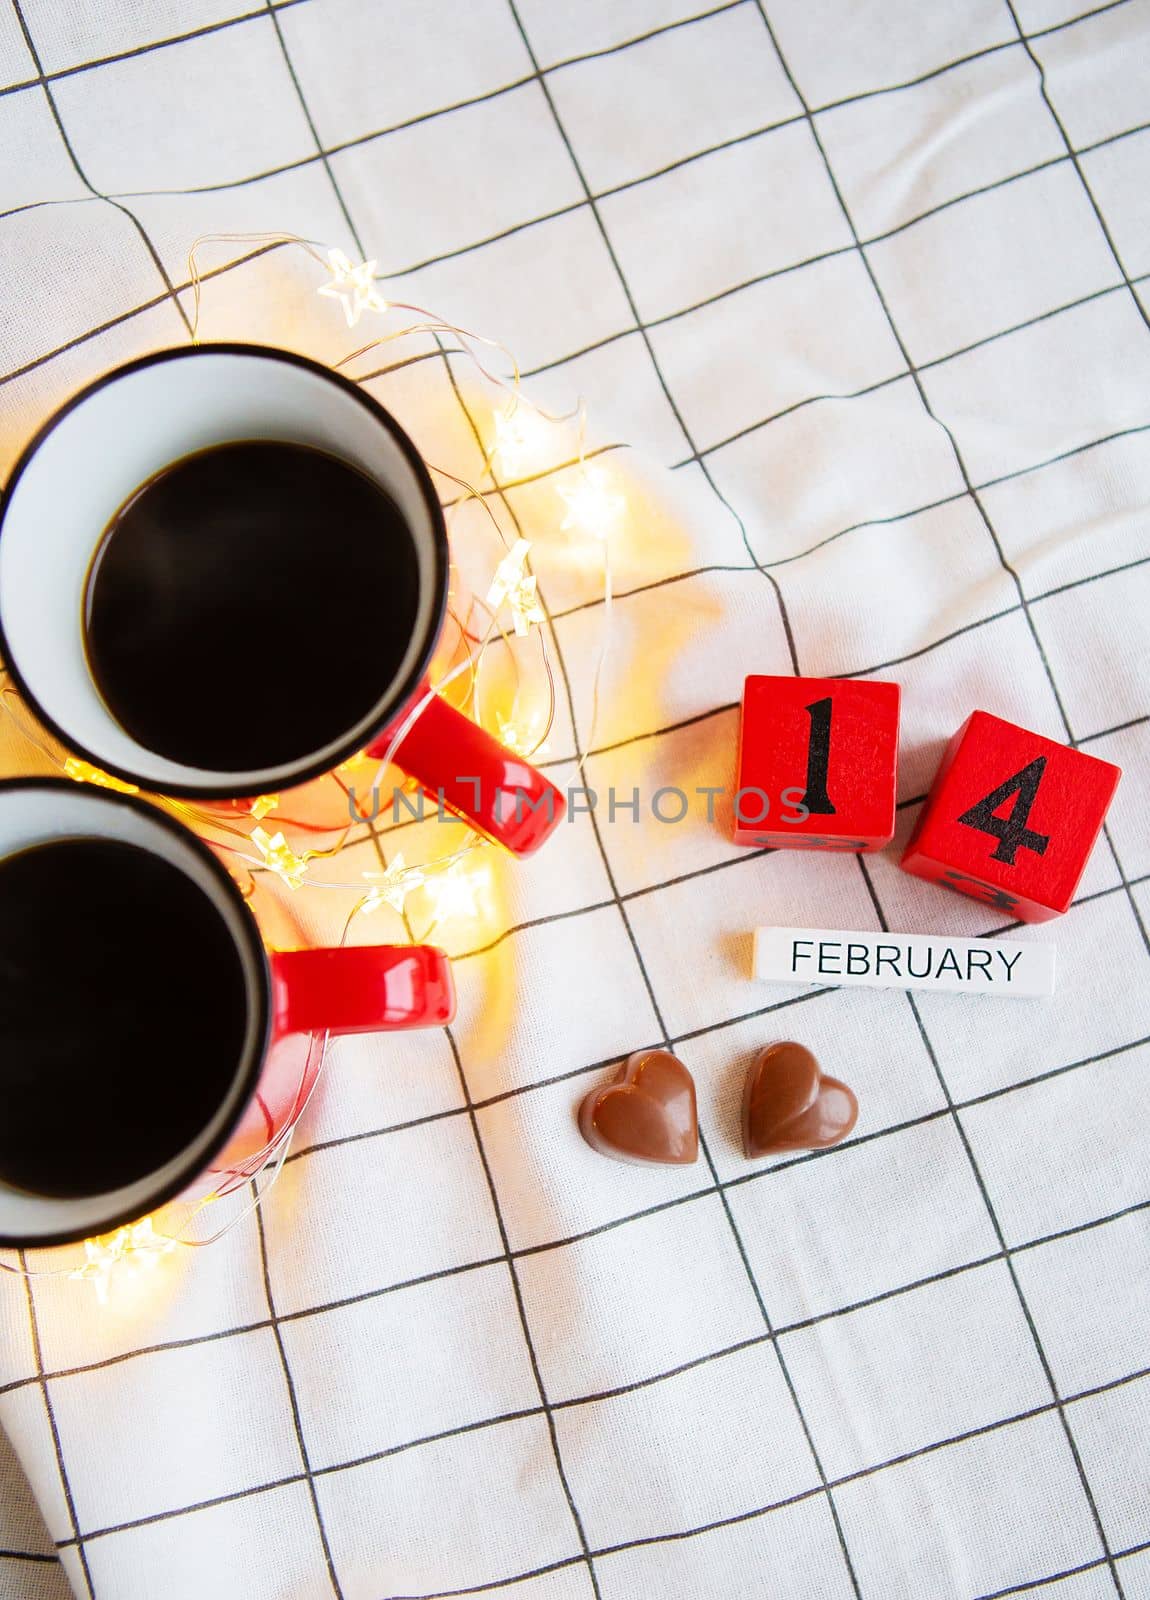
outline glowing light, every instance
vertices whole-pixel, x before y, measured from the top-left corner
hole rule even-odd
[[[128,794],[136,794],[140,792],[137,786],[118,780],[86,762],[73,757],[68,757],[64,764],[64,771],[67,776],[75,781],[93,785]]]
[[[462,862],[457,861],[447,870],[428,880],[427,889],[431,897],[437,922],[450,917],[475,917],[480,913],[480,908],[477,896],[481,881],[480,874],[468,871]]]
[[[382,313],[387,311],[388,305],[374,285],[374,274],[377,263],[374,259],[355,264],[338,248],[328,249],[328,263],[332,276],[330,281],[320,286],[317,293],[340,301],[348,327],[354,327],[366,310]]]
[[[270,837],[262,827],[252,829],[251,838],[259,851],[266,867],[277,875],[291,890],[297,890],[302,886],[307,870],[307,859],[296,854],[291,850],[282,831]]]
[[[403,914],[408,895],[426,883],[427,875],[420,866],[407,867],[402,853],[397,853],[383,874],[365,874],[365,878],[373,884],[360,909],[365,913],[369,913],[385,903],[399,914]]]
[[[541,742],[541,730],[538,726],[538,719],[533,717],[529,726],[520,725],[513,720],[499,716],[498,721],[498,736],[501,743],[508,749],[526,758],[530,758],[546,751],[547,745]]]
[[[490,454],[494,461],[497,457],[501,467],[512,476],[520,474],[540,452],[547,429],[543,417],[514,397],[503,410],[494,415],[495,441]]]
[[[545,621],[545,614],[539,604],[537,594],[537,578],[526,573],[526,563],[531,544],[520,537],[498,565],[486,597],[487,603],[495,613],[505,602],[511,610],[515,634],[522,637],[529,633],[531,625]]]
[[[583,466],[575,483],[567,486],[560,485],[558,491],[567,508],[567,514],[561,524],[561,531],[576,530],[605,541],[614,530],[625,508],[624,497],[611,491],[605,474],[600,468]]]
[[[421,911],[433,911],[435,923],[450,918],[496,920],[501,876],[494,868],[496,845],[471,838],[445,858],[410,868],[398,854],[383,873],[352,873],[361,911],[386,905],[402,914],[413,890],[427,896]],[[425,308],[390,303],[376,285],[376,260],[353,261],[342,251],[288,234],[218,236],[302,247],[325,278],[315,293],[338,303],[350,329],[367,313],[392,313],[396,326],[363,344],[359,356],[378,344],[438,331],[453,335],[482,376],[508,393],[505,380],[490,373],[474,350],[477,345],[500,351],[518,377],[518,366],[500,343],[451,323]],[[486,480],[498,488],[492,462],[497,458],[508,476],[518,477],[546,464],[558,471],[550,446],[560,442],[559,426],[575,415],[550,417],[514,393],[491,409],[491,442],[476,488],[442,468],[440,472],[487,506]],[[99,1302],[106,1302],[114,1278],[152,1269],[182,1241],[157,1234],[149,1216],[139,1222],[84,1242],[84,1263],[72,1271],[66,1264],[49,1274],[93,1283]],[[606,474],[583,460],[585,413],[579,404],[578,444],[562,454],[580,457],[561,492],[565,504],[562,531],[578,530],[605,544],[625,511],[624,495],[613,492]],[[279,795],[259,795],[238,804],[252,818],[251,839],[260,859],[240,847],[237,857],[276,874],[290,888],[348,888],[349,883],[327,884],[308,879],[311,861],[337,854],[339,849],[293,851],[283,831],[269,833],[260,826],[281,804]],[[529,542],[519,539],[500,563],[487,598],[494,611],[506,606],[517,636],[546,621],[534,576],[528,572]],[[518,676],[511,716],[497,719],[503,744],[529,759],[542,748],[554,714],[554,685],[543,633],[537,640],[551,690],[551,704],[541,714],[521,705]],[[468,606],[448,683],[467,668],[475,681],[488,645],[502,646],[496,630],[472,623],[471,592],[466,590]],[[17,710],[20,703],[0,665],[0,706],[59,772],[63,753],[42,743]],[[67,757],[62,769],[70,779],[133,795],[141,791],[76,757]],[[253,1175],[271,1171],[264,1189],[276,1180],[283,1154],[274,1165],[235,1170],[216,1192],[198,1201],[200,1207],[215,1203]],[[349,788],[337,774],[380,769],[380,758],[362,749],[328,778],[340,787],[340,824]],[[610,619],[609,550],[588,553],[604,571],[604,592]],[[198,328],[201,276],[195,264],[197,240],[189,259]],[[248,870],[239,886],[245,900],[257,892],[258,879]],[[505,985],[490,997],[493,1005],[511,1006],[511,988]],[[199,1244],[209,1244],[227,1234],[246,1210]],[[302,1095],[282,1134],[291,1132],[307,1098]],[[609,627],[603,626],[600,665],[606,652]],[[192,808],[167,801],[172,810],[190,815]],[[397,325],[408,312],[418,319],[406,327]],[[417,792],[418,782],[408,778],[403,792]],[[354,358],[335,363],[337,372]]]
[[[110,1280],[113,1272],[122,1265],[153,1271],[160,1258],[175,1249],[177,1241],[156,1233],[151,1215],[136,1223],[121,1228],[112,1233],[86,1240],[84,1245],[86,1257],[84,1264],[69,1274],[70,1279],[92,1282],[100,1304],[107,1304]]]

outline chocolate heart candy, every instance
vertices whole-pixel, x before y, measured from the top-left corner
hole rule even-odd
[[[583,1101],[579,1113],[579,1129],[590,1146],[604,1155],[638,1164],[689,1164],[697,1161],[698,1133],[695,1085],[687,1068],[669,1051],[655,1049],[632,1053],[611,1084],[591,1092]]]
[[[749,1159],[788,1151],[824,1148],[838,1143],[853,1129],[859,1109],[853,1090],[838,1080],[823,1074],[813,1053],[795,1042],[781,1042],[762,1050],[750,1068],[745,1087],[742,1118],[744,1150]]]

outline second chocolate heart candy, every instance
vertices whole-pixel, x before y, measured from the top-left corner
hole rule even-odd
[[[782,1042],[764,1049],[755,1059],[747,1076],[743,1104],[743,1138],[745,1154],[752,1159],[770,1154],[829,1147],[841,1141],[854,1127],[858,1112],[856,1096],[846,1084],[823,1074],[815,1057],[808,1049],[794,1042]]]

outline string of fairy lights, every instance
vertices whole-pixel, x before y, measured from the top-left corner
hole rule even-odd
[[[291,795],[260,795],[242,812],[199,806],[157,794],[146,797],[193,827],[223,854],[249,897],[264,874],[292,895],[306,888],[355,893],[340,942],[345,942],[356,919],[387,908],[405,941],[424,942],[444,923],[463,924],[480,916],[494,844],[461,823],[463,834],[448,850],[417,860],[378,850],[378,866],[338,882],[324,877],[321,864],[338,856],[362,822],[374,832],[372,816],[358,806],[359,780],[369,774],[368,791],[377,795],[398,747],[433,693],[443,693],[527,760],[544,750],[555,716],[555,682],[548,645],[549,623],[535,570],[536,540],[508,533],[496,508],[506,487],[556,455],[554,445],[571,443],[539,478],[556,475],[551,529],[563,546],[584,542],[602,573],[603,626],[593,685],[590,747],[598,714],[599,688],[611,628],[613,551],[628,508],[618,476],[587,458],[585,406],[560,415],[545,410],[524,392],[516,360],[502,344],[419,307],[384,297],[374,260],[352,261],[342,250],[291,234],[215,234],[196,239],[187,259],[193,306],[191,342],[198,344],[203,282],[198,259],[208,245],[240,243],[301,250],[326,274],[314,293],[337,304],[349,330],[369,319],[374,336],[332,365],[345,373],[365,357],[402,341],[429,337],[446,362],[461,354],[495,397],[488,400],[481,475],[475,483],[429,461],[429,470],[459,491],[447,508],[449,535],[462,539],[455,525],[463,507],[475,505],[494,533],[502,550],[482,597],[475,591],[462,609],[453,585],[448,616],[455,635],[452,652],[429,693],[408,711],[381,760],[360,755],[323,781],[338,785],[347,819],[322,848],[301,842]],[[224,1236],[261,1202],[282,1169],[295,1127],[313,1091],[318,1070],[308,1088],[302,1079],[289,1117],[266,1144],[213,1192],[187,1204],[187,1216],[174,1231],[158,1227],[152,1216],[84,1243],[84,1261],[78,1266],[39,1269],[0,1260],[0,1269],[29,1276],[64,1275],[93,1284],[100,1303],[107,1302],[111,1281],[149,1271],[181,1245],[204,1246]],[[0,666],[0,704],[45,758],[73,781],[131,793],[139,790],[63,750],[34,721]],[[483,667],[493,649],[503,652],[514,686],[510,705],[486,710]],[[193,1236],[194,1225],[208,1207],[243,1188],[251,1197],[243,1209],[207,1238]],[[417,786],[404,779],[396,787],[411,794]],[[527,651],[536,653],[535,671],[528,671]]]

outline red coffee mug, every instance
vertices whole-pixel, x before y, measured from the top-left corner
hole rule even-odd
[[[395,760],[448,809],[519,856],[539,848],[564,814],[563,795],[540,772],[438,696],[428,696],[427,671],[446,615],[449,563],[445,523],[431,477],[410,439],[382,406],[344,376],[294,353],[243,344],[205,344],[158,352],[118,368],[80,392],[47,421],[17,461],[0,512],[0,652],[29,705],[62,742],[94,765],[146,790],[209,802],[278,793],[327,772],[365,748],[382,756],[418,705],[426,704],[399,744]],[[281,766],[222,771],[185,765],[145,748],[116,721],[97,689],[85,655],[82,623],[89,566],[105,528],[134,491],[172,463],[218,445],[262,438],[320,448],[360,469],[397,504],[416,551],[419,577],[415,623],[398,671],[381,683],[370,711],[322,750],[305,750]],[[274,693],[291,696],[292,673],[307,670],[305,595],[293,616],[285,616],[283,656],[275,665]],[[316,573],[324,560],[322,529],[317,529]],[[236,692],[262,691],[265,685],[240,685]]]
[[[207,845],[167,814],[134,797],[60,779],[26,778],[0,782],[0,861],[56,840],[110,839],[147,851],[176,867],[209,897],[228,929],[243,990],[246,1019],[243,1045],[226,1079],[226,1089],[187,1146],[150,1164],[148,1150],[141,1148],[139,1175],[111,1192],[63,1196],[29,1193],[0,1179],[0,1246],[52,1246],[109,1231],[135,1219],[190,1189],[226,1187],[250,1176],[255,1157],[277,1138],[302,1105],[315,1081],[319,1054],[312,1036],[437,1026],[451,1022],[456,1001],[450,966],[444,951],[432,946],[376,946],[268,951],[253,913],[230,876]],[[84,1059],[99,1075],[100,1113],[118,1117],[117,1040],[85,1036]],[[87,1113],[77,1129],[65,1125],[74,1108],[45,1081],[45,1122],[61,1140],[99,1136]],[[5,1039],[6,1011],[0,1005],[0,1107],[5,1108],[5,1072],[20,1070],[20,1040]],[[165,1078],[162,1051],[156,1061],[155,1099],[180,1090]],[[61,1005],[67,1005],[69,973],[62,968],[56,977]],[[148,927],[140,935],[163,941],[164,927]],[[69,915],[66,902],[58,912],[63,925]]]

